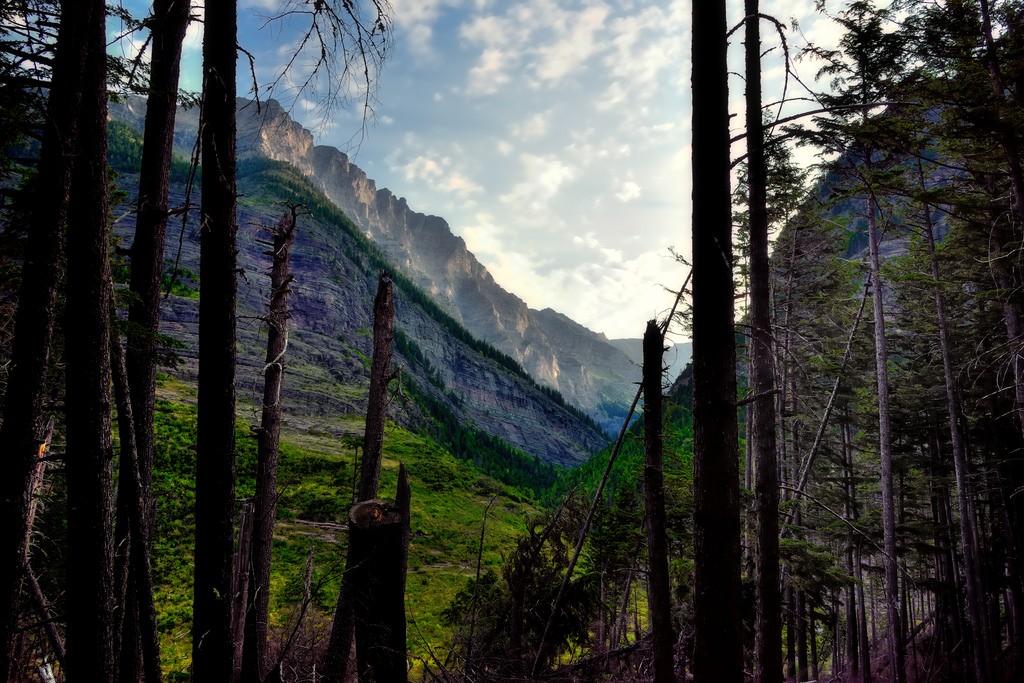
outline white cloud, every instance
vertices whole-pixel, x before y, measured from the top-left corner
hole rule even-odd
[[[522,121],[513,123],[509,128],[512,136],[520,140],[534,140],[544,137],[548,132],[552,116],[552,111],[549,110],[536,113]]]
[[[551,28],[558,39],[540,47],[537,58],[533,66],[538,78],[556,84],[563,78],[576,70],[599,49],[597,38],[609,13],[608,7],[604,5],[590,6],[575,14],[565,13],[555,15],[556,24]]]
[[[502,202],[516,207],[521,210],[528,210],[538,212],[547,208],[548,202],[559,193],[563,185],[573,180],[576,176],[576,170],[553,155],[542,156],[525,153],[520,155],[523,180],[515,184],[509,192],[500,196]]]
[[[615,194],[616,198],[622,202],[627,203],[639,198],[642,193],[642,189],[639,184],[632,180],[627,180],[621,184],[620,188]]]
[[[463,172],[455,168],[452,159],[448,157],[437,157],[426,155],[418,155],[397,166],[396,170],[401,170],[405,180],[411,183],[422,183],[432,190],[454,195],[463,198],[482,192],[482,188]]]
[[[510,82],[511,78],[507,72],[509,65],[509,54],[497,48],[487,48],[481,55],[478,64],[469,70],[467,92],[471,94],[485,95],[495,93],[504,85]]]
[[[413,53],[421,58],[435,58],[433,41],[435,36],[434,25],[446,11],[457,8],[462,4],[460,0],[391,0],[392,15],[397,31]]]

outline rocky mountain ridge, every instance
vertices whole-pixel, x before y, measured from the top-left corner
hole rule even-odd
[[[239,98],[238,147],[240,158],[261,156],[291,164],[327,195],[406,274],[474,335],[515,359],[540,383],[558,390],[567,401],[591,415],[608,433],[616,432],[635,391],[640,372],[630,344],[617,344],[551,309],[531,310],[521,299],[501,287],[442,218],[418,213],[387,188],[381,188],[337,148],[315,145],[312,134],[300,125],[274,100],[259,104]],[[189,154],[194,141],[197,117],[195,111],[180,114],[175,142],[180,153]],[[145,109],[141,102],[128,100],[115,115],[138,127]]]

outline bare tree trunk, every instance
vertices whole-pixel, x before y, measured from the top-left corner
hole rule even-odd
[[[251,566],[255,502],[249,500],[244,503],[239,517],[238,536],[234,557],[231,590],[231,630],[233,650],[232,671],[232,682],[240,681],[242,671],[243,641],[247,616],[252,610],[249,589],[252,571]]]
[[[150,563],[151,518],[141,494],[142,484],[132,406],[126,373],[125,357],[118,334],[111,332],[111,366],[115,399],[117,407],[120,454],[118,485],[118,521],[125,528],[117,530],[119,542],[125,543],[128,561],[123,587],[118,679],[126,683],[141,681],[153,683],[161,680],[158,625],[154,601],[152,573]]]
[[[694,551],[695,563],[694,624],[695,628],[694,673],[697,680],[736,683],[743,681],[743,663],[740,606],[740,532],[734,318],[732,238],[725,1],[693,3],[692,79],[693,107],[692,127],[693,203],[692,234],[693,243],[694,473]]]
[[[399,475],[398,495],[394,506],[379,500],[364,501],[352,507],[349,517],[353,569],[349,576],[353,590],[353,600],[359,680],[363,683],[403,683],[407,681],[406,626],[404,599],[409,517],[409,489],[406,471],[402,466]]]
[[[780,683],[782,679],[782,639],[779,543],[779,493],[776,427],[774,366],[772,354],[773,336],[771,325],[768,243],[767,184],[764,137],[761,115],[761,57],[758,0],[745,0],[746,118],[750,269],[751,381],[753,396],[748,415],[751,437],[750,450],[756,463],[754,488],[757,529],[755,562],[756,578],[755,668],[754,676],[756,683]]]
[[[290,249],[294,239],[298,207],[292,207],[271,231],[271,297],[267,319],[268,332],[261,426],[257,431],[258,445],[253,535],[251,546],[251,574],[248,584],[248,597],[244,628],[245,633],[242,652],[241,681],[256,683],[262,679],[268,664],[266,654],[271,558],[276,514],[278,457],[281,423],[281,394],[284,370],[284,358],[288,341],[287,322],[289,318],[288,301],[292,276],[289,270]]]
[[[236,78],[237,8],[234,0],[206,6],[203,49],[204,81],[201,143],[202,149],[201,261],[200,268],[198,411],[196,469],[195,583],[194,587],[192,680],[196,683],[222,683],[231,679],[233,651],[230,623],[230,592],[232,569],[235,440],[236,246]]]
[[[379,278],[377,294],[375,298],[373,350],[364,442],[364,449],[360,475],[359,502],[376,498],[379,483],[387,399],[387,388],[392,376],[391,363],[392,353],[394,306],[392,281],[389,275],[382,271]]]
[[[808,629],[806,595],[805,591],[798,589],[795,593],[795,604],[796,608],[795,621],[796,628],[795,633],[798,681],[808,681],[808,650],[807,643]]]
[[[874,198],[870,196],[868,200],[868,215],[869,265],[874,317],[875,360],[879,429],[879,443],[884,557],[883,562],[885,578],[884,582],[891,678],[894,683],[905,683],[905,665],[902,621],[900,616],[897,557],[895,497],[889,397],[888,363],[884,311],[884,293],[880,273],[879,250],[879,239],[876,217],[877,209]]]
[[[871,665],[871,642],[868,636],[867,604],[865,599],[861,549],[858,547],[856,552],[855,567],[856,590],[860,613],[859,626],[859,632],[862,681],[868,683],[873,682],[873,673]]]
[[[68,251],[65,329],[74,333],[65,346],[66,376],[66,457],[68,554],[74,561],[76,570],[68,572],[66,598],[67,678],[111,682],[115,673],[114,633],[112,441],[111,428],[110,316],[112,293],[110,289],[107,153],[107,118],[105,8],[102,0],[81,0],[89,6],[84,27],[85,59],[79,117],[78,153],[72,177],[68,217]]]
[[[151,51],[150,76],[139,183],[137,220],[131,254],[131,301],[127,315],[133,333],[128,336],[125,360],[134,424],[139,486],[135,492],[148,519],[145,526],[149,531],[141,544],[131,543],[139,552],[130,552],[127,559],[130,584],[136,584],[143,574],[150,572],[151,533],[154,510],[152,497],[153,425],[155,406],[156,339],[159,325],[160,286],[163,267],[164,237],[168,215],[167,202],[181,51],[190,11],[189,3],[184,0],[155,0],[150,25]],[[152,598],[129,588],[124,607],[126,622],[122,630],[119,678],[126,683],[139,680],[142,674],[149,683],[160,679],[159,653],[151,649],[150,642],[158,638],[157,632],[142,632],[140,628],[155,629],[157,623],[139,615],[152,611]],[[126,499],[127,492],[121,488],[118,497],[118,519],[134,513],[122,508],[134,507],[135,503]],[[135,604],[140,597],[148,601],[148,605]]]
[[[62,270],[66,220],[72,170],[74,166],[86,47],[85,34],[89,29],[94,3],[70,3],[63,8],[54,55],[53,73],[44,123],[36,189],[30,209],[26,252],[22,270],[10,364],[0,436],[3,469],[0,478],[0,655],[0,678],[6,680],[12,664],[10,657],[16,618],[16,609],[25,567],[23,550],[29,534],[28,514],[31,498],[31,482],[44,426],[43,413],[56,312],[56,293]]]
[[[854,681],[858,680],[860,672],[858,618],[857,606],[858,601],[855,581],[847,587],[846,614],[846,640],[847,666]],[[843,420],[841,427],[845,512],[847,519],[854,520],[857,516],[856,487],[854,481],[852,446],[849,420]],[[846,538],[846,571],[851,577],[855,576],[854,564],[856,540],[852,529]]]
[[[382,271],[379,278],[374,310],[374,341],[362,463],[360,470],[360,482],[356,503],[372,500],[377,496],[381,464],[387,397],[387,386],[391,378],[391,368],[394,306],[392,281],[389,275]],[[353,597],[348,568],[354,568],[351,542],[348,549],[348,558],[336,606],[324,664],[324,683],[339,683],[347,679],[348,667],[354,635]]]
[[[675,640],[672,626],[664,490],[662,443],[662,361],[664,349],[662,333],[656,321],[648,321],[643,341],[643,375],[645,454],[644,483],[648,546],[648,601],[651,619],[654,659],[654,679],[656,683],[671,683],[675,681],[673,651]]]

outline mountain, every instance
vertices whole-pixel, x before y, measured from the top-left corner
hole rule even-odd
[[[531,309],[520,299],[500,286],[441,217],[419,214],[388,189],[380,188],[338,148],[314,145],[313,135],[299,124],[273,99],[260,105],[239,98],[238,145],[240,158],[264,157],[291,164],[329,197],[384,253],[387,257],[474,335],[516,360],[534,379],[558,391],[571,404],[580,408],[611,434],[618,431],[640,375],[636,362],[621,346],[550,309]],[[179,116],[175,145],[180,153],[190,154],[198,118],[192,110]],[[115,116],[140,128],[145,103],[130,99],[117,107]]]
[[[541,387],[511,358],[474,337],[399,270],[393,269],[382,251],[293,166],[258,156],[239,162],[238,307],[238,390],[240,411],[253,409],[247,417],[255,422],[258,411],[260,375],[264,365],[265,327],[262,322],[269,286],[264,226],[275,224],[289,203],[303,205],[291,258],[293,275],[284,400],[289,428],[358,438],[365,410],[373,318],[372,307],[380,270],[389,269],[395,282],[395,365],[403,369],[388,415],[399,424],[430,435],[453,451],[512,484],[529,486],[550,475],[550,464],[570,466],[583,462],[608,441],[597,425],[551,390]],[[193,196],[191,218],[184,228],[178,218],[169,226],[166,248],[168,271],[176,271],[177,286],[164,301],[160,331],[178,341],[181,364],[172,374],[188,383],[196,378],[197,364],[199,231]],[[121,243],[130,242],[135,221],[130,206],[137,179],[131,159],[116,164],[121,187],[130,195],[115,228]],[[173,185],[171,205],[185,205],[185,186]],[[115,135],[139,135],[121,125]]]

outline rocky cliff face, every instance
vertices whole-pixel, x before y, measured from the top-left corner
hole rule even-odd
[[[374,182],[343,153],[333,147],[313,146],[311,135],[289,117],[275,102],[270,102],[259,117],[251,104],[239,110],[239,149],[245,154],[260,154],[295,165],[366,232],[402,270],[476,336],[516,359],[538,381],[558,390],[568,402],[583,409],[609,432],[617,430],[633,393],[639,370],[629,356],[602,335],[592,332],[553,310],[536,311],[499,285],[442,218],[419,213],[386,188],[377,189]]]
[[[518,361],[538,381],[559,391],[569,403],[583,409],[610,433],[617,432],[636,387],[641,372],[628,353],[602,335],[585,328],[553,310],[531,310],[520,298],[502,288],[468,249],[463,239],[453,234],[443,218],[419,213],[385,187],[380,189],[347,155],[332,147],[314,145],[312,134],[292,119],[275,100],[260,105],[239,98],[238,149],[240,158],[262,156],[291,164],[311,180],[382,249],[389,259],[472,333]],[[196,121],[194,112],[180,114],[176,144],[180,152],[190,151],[194,140]],[[116,116],[141,121],[140,106],[130,100]]]

